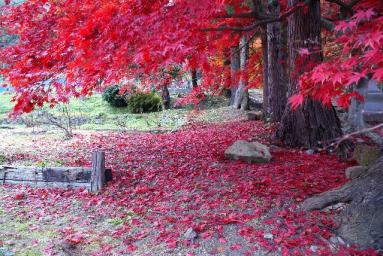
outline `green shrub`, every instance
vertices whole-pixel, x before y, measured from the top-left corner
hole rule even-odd
[[[5,155],[1,155],[0,153],[0,165],[5,163],[7,160],[6,156]]]
[[[120,95],[119,93],[120,89],[119,86],[115,85],[107,88],[106,89],[103,94],[102,96],[104,100],[114,107],[126,107],[127,105],[126,95]]]
[[[161,110],[162,108],[162,101],[160,97],[156,94],[154,93],[134,93],[129,97],[128,102],[128,107],[130,112],[135,113],[143,113],[156,112]]]

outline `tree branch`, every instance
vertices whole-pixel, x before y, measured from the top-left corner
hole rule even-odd
[[[364,134],[368,134],[375,130],[382,128],[383,128],[383,123],[381,123],[377,125],[369,128],[364,129],[348,134],[344,135],[344,136],[334,140],[333,141],[329,146],[330,147],[338,148],[343,141],[347,140],[356,135]],[[374,141],[374,142],[381,146],[383,145],[383,139],[381,138]],[[375,135],[374,138],[375,140]]]
[[[325,1],[330,2],[338,5],[344,8],[352,11],[352,8],[348,5],[342,1],[340,0],[327,0]]]
[[[217,18],[254,18],[255,16],[255,12],[249,12],[245,13],[238,13],[228,14],[228,13],[226,14],[217,16]]]
[[[208,28],[203,29],[202,31],[227,31],[227,30],[240,32],[245,31],[250,31],[255,29],[259,26],[265,24],[275,22],[280,20],[280,18],[278,17],[276,18],[262,20],[255,22],[251,25],[243,27],[239,27],[224,25],[218,27]]]
[[[258,26],[266,24],[280,21],[286,18],[294,13],[299,9],[311,3],[312,0],[306,0],[303,2],[301,2],[291,7],[288,11],[277,17],[267,16],[270,18],[263,19],[259,19],[261,20],[255,22],[251,25],[243,27],[238,27],[226,25],[222,25],[217,27],[201,29],[205,32],[208,31],[227,31],[227,30],[239,32],[255,30]]]
[[[362,0],[355,0],[351,1],[348,5],[351,9],[353,7],[360,2]]]
[[[333,32],[335,27],[334,23],[330,20],[324,17],[321,17],[321,26],[327,30],[331,32]]]

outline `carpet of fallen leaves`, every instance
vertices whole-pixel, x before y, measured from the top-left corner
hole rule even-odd
[[[90,153],[95,150],[105,150],[107,155],[107,167],[112,167],[114,179],[101,193],[95,194],[80,190],[40,189],[6,185],[0,195],[0,201],[4,209],[24,219],[35,219],[37,223],[65,217],[68,223],[57,228],[59,238],[67,244],[67,250],[93,243],[98,245],[88,255],[159,255],[149,249],[143,254],[141,239],[146,241],[145,247],[150,249],[150,245],[161,244],[167,247],[166,255],[200,255],[198,249],[201,242],[215,238],[222,244],[230,244],[229,249],[233,252],[224,254],[213,246],[207,254],[214,255],[316,255],[373,255],[373,251],[358,251],[352,247],[342,246],[333,247],[328,241],[333,236],[336,225],[333,220],[334,212],[314,212],[306,213],[299,211],[299,203],[307,197],[336,187],[346,182],[344,172],[349,163],[339,162],[336,157],[324,154],[309,154],[299,150],[271,147],[273,158],[272,163],[260,164],[249,164],[236,161],[229,161],[224,158],[224,150],[237,139],[256,140],[267,144],[269,133],[260,122],[251,121],[219,124],[196,124],[173,133],[160,134],[140,133],[94,133],[90,135],[77,135],[71,141],[34,141],[33,153],[22,157],[40,160],[56,154],[65,166],[90,166]],[[246,243],[232,243],[225,235],[225,226],[235,225],[238,233]],[[199,234],[195,241],[186,240],[183,235],[189,227]],[[44,254],[51,255],[59,254],[53,241],[47,244]],[[97,227],[97,223],[106,219],[116,224],[114,228]],[[109,240],[105,241],[106,236],[121,242],[117,245]],[[77,215],[73,210],[73,204],[82,210]],[[181,247],[184,254],[171,254]]]

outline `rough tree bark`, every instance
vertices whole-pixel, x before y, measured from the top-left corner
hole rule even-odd
[[[296,147],[296,146],[315,147],[319,141],[329,141],[342,135],[341,125],[334,108],[325,106],[319,102],[308,97],[303,104],[295,110],[291,110],[291,105],[287,104],[280,124],[274,136],[286,145]],[[288,91],[290,97],[298,92],[298,76],[314,66],[312,65],[322,61],[321,46],[320,0],[314,0],[309,3],[307,10],[301,8],[288,18],[288,24],[289,72]],[[305,58],[303,63],[297,63],[299,56],[299,49],[307,48],[311,54]],[[289,0],[290,6],[302,1],[303,0]]]
[[[231,90],[230,105],[231,107],[234,103],[236,93],[238,86],[238,75],[240,67],[240,60],[239,47],[237,46],[233,47],[231,47],[230,52],[231,59],[230,63],[231,69],[231,80],[230,85],[231,83]]]
[[[199,87],[198,86],[198,80],[197,73],[197,69],[193,68],[191,71],[192,79],[192,84],[193,88]]]
[[[326,192],[314,197],[305,200],[302,205],[303,210],[317,210],[340,203],[346,203],[345,209],[341,212],[341,222],[338,229],[339,235],[347,242],[351,244],[357,244],[363,248],[368,248],[383,249],[383,156],[381,156],[376,163],[372,165],[366,173],[360,177],[351,181],[340,188]]]
[[[163,84],[161,87],[161,95],[163,103],[164,109],[170,109],[171,106],[170,95],[168,88],[168,84]]]
[[[226,86],[227,86],[226,82],[225,83],[225,87],[222,92],[225,97],[225,98],[229,99],[229,103],[230,105],[231,92],[230,88],[227,88]],[[229,55],[227,59],[225,59],[224,64],[226,66],[230,66],[231,62],[230,61]],[[225,76],[225,81],[227,81],[231,82],[231,74],[229,73],[228,73],[226,78]]]
[[[248,64],[249,47],[249,43],[247,37],[248,36],[242,36],[239,47],[240,47],[240,70],[241,72],[239,84],[235,95],[234,104],[234,108],[238,109],[239,108],[242,110],[246,110],[248,109],[249,97],[248,89],[246,88],[248,84],[248,78],[246,73]]]
[[[269,87],[268,76],[269,78],[268,71],[268,53],[267,32],[267,28],[263,26],[263,30],[261,38],[262,42],[263,63],[263,111],[264,117],[268,118],[271,114],[270,105],[270,100],[269,95],[270,97]]]
[[[270,108],[271,120],[275,122],[279,122],[282,118],[287,101],[287,85],[285,79],[285,68],[282,64],[284,56],[283,52],[282,33],[282,22],[275,22],[267,24],[267,36],[268,68],[268,83],[270,92],[269,97],[269,104]],[[269,0],[268,7],[270,14],[276,16],[280,16],[280,5],[278,0]]]

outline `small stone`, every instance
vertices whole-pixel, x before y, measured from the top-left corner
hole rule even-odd
[[[273,239],[273,234],[269,233],[265,233],[264,236],[265,239]]]
[[[42,220],[45,222],[52,222],[53,218],[52,220],[52,217],[48,216],[45,216]]]
[[[331,205],[323,209],[323,211],[329,213],[327,212],[335,211],[339,211],[343,210],[346,206],[346,204],[344,203],[336,203],[338,204]]]
[[[312,245],[311,247],[310,245],[310,250],[313,252],[317,252],[318,248],[318,246]]]
[[[95,122],[95,124],[103,124],[103,120],[101,119],[96,119]]]
[[[188,228],[186,232],[185,232],[183,236],[185,237],[183,238],[185,238],[192,241],[196,239],[198,235],[193,229],[194,228]]]
[[[309,149],[304,152],[309,155],[312,155],[316,152],[312,149]]]
[[[352,180],[357,178],[364,174],[368,169],[367,167],[363,166],[354,166],[346,169],[345,174],[347,178]]]
[[[356,141],[358,143],[365,143],[365,140],[361,138],[357,138]]]
[[[332,236],[330,239],[330,242],[333,244],[337,244],[338,242],[338,238],[336,236]]]
[[[6,241],[3,243],[9,246],[11,246],[15,245],[15,242],[12,240],[7,240],[9,241]]]
[[[341,237],[337,237],[338,240],[341,245],[346,245],[346,243]]]

